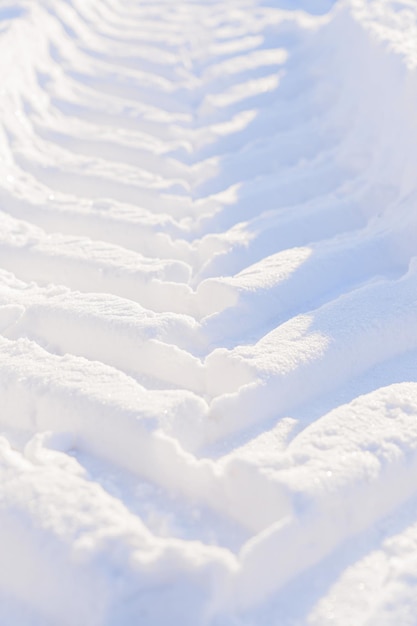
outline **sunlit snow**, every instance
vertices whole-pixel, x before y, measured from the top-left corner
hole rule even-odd
[[[0,626],[416,626],[417,616],[417,3],[407,0],[0,0]]]

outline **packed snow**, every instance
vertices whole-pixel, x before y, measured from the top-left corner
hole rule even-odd
[[[0,626],[415,626],[417,622],[417,2],[413,0],[0,0],[0,555]]]

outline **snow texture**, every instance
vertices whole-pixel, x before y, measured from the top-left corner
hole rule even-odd
[[[0,5],[0,527],[0,626],[416,626],[417,616],[417,6],[413,0],[83,0],[1,0]]]

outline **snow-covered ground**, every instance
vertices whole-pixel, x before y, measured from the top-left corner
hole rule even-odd
[[[417,0],[0,0],[0,626],[413,626],[417,620]]]

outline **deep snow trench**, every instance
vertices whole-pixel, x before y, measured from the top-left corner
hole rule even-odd
[[[417,7],[415,0],[80,0],[2,0],[0,8],[0,626],[412,626],[417,624]]]

